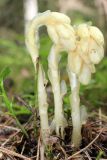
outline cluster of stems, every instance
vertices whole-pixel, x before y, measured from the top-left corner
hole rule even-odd
[[[35,70],[36,84],[38,92],[38,102],[40,118],[41,126],[42,138],[45,145],[47,142],[46,140],[49,136],[51,131],[55,130],[57,135],[63,137],[64,129],[67,125],[67,121],[64,116],[63,105],[63,97],[61,93],[60,80],[60,73],[58,65],[60,60],[60,52],[65,50],[68,54],[68,59],[67,68],[69,80],[70,81],[71,93],[70,99],[71,111],[73,129],[72,136],[72,142],[76,148],[80,145],[82,137],[81,134],[81,127],[82,125],[80,111],[80,104],[79,91],[80,83],[84,84],[88,84],[91,78],[91,73],[95,72],[94,64],[98,64],[104,55],[103,45],[104,43],[104,39],[102,34],[98,28],[91,26],[86,25],[88,24],[82,24],[76,27],[71,26],[69,17],[61,13],[47,11],[40,14],[31,21],[28,25],[26,33],[26,44],[31,56],[34,66]],[[44,24],[47,28],[48,33],[53,43],[51,50],[48,57],[48,76],[51,83],[54,97],[54,106],[55,104],[54,117],[51,126],[49,126],[48,121],[48,109],[46,89],[46,79],[44,70],[40,61],[39,54],[39,36],[38,29]]]

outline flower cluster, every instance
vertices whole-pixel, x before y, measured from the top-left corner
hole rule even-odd
[[[95,71],[95,64],[97,64],[101,61],[104,56],[104,49],[103,47],[104,43],[104,39],[103,35],[99,29],[97,27],[91,26],[87,24],[81,24],[75,27],[74,26],[76,38],[76,49],[68,54],[68,62],[71,68],[72,72],[76,73],[79,78],[79,81],[83,84],[88,84],[90,81],[91,77],[91,73],[94,73]]]
[[[58,65],[60,59],[59,55],[60,51],[66,51],[68,54],[68,60],[67,64],[68,74],[70,82],[70,86],[72,91],[72,95],[70,97],[71,106],[72,110],[71,117],[72,115],[72,122],[73,126],[72,139],[74,146],[79,147],[81,140],[81,124],[82,126],[81,119],[80,110],[79,87],[79,82],[85,85],[89,83],[91,79],[91,74],[95,72],[95,64],[98,64],[104,56],[104,40],[103,35],[100,30],[96,27],[86,24],[81,24],[77,26],[71,26],[71,22],[69,17],[61,13],[48,11],[40,14],[36,17],[29,23],[28,28],[26,32],[26,44],[31,56],[35,69],[35,77],[38,77],[38,99],[40,118],[41,123],[42,137],[45,144],[46,142],[46,138],[49,134],[46,132],[50,132],[50,127],[48,123],[48,107],[47,100],[46,89],[44,85],[45,79],[44,70],[40,62],[39,55],[39,35],[38,31],[40,26],[44,25],[47,27],[47,31],[53,43],[51,50],[48,57],[48,65],[49,69],[48,72],[49,77],[52,87],[54,98],[55,111],[54,115],[54,119],[51,126],[55,130],[57,135],[61,134],[63,137],[63,131],[67,124],[67,122],[64,116],[63,105],[63,97],[61,93],[60,81],[60,77]]]

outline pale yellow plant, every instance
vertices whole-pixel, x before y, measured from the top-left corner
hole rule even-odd
[[[75,50],[70,54],[68,54],[68,63],[72,72],[76,73],[77,76],[78,74],[79,80],[82,84],[88,84],[90,81],[91,77],[91,73],[94,73],[95,71],[95,64],[97,64],[101,61],[104,56],[104,46],[103,48],[104,43],[104,39],[103,35],[99,29],[97,27],[91,26],[87,24],[80,24],[79,26],[75,27],[76,36],[77,42],[76,46],[77,46]]]
[[[95,64],[97,64],[101,61],[104,56],[104,47],[103,49],[104,41],[103,35],[101,32],[97,27],[91,26],[87,24],[81,24],[75,27],[76,43],[76,48],[72,53],[72,51],[68,53],[68,74],[69,76],[72,93],[71,97],[70,95],[71,106],[72,112],[71,111],[73,127],[72,140],[72,142],[76,148],[77,147],[80,145],[81,141],[81,123],[80,106],[79,89],[80,83],[84,84],[85,85],[89,83],[91,79],[91,73],[94,73],[95,71]]]
[[[26,44],[31,56],[35,68],[35,72],[36,78],[38,74],[41,75],[42,72],[41,71],[39,68],[39,46],[38,29],[43,25],[45,25],[47,28],[48,33],[51,39],[54,44],[51,50],[50,54],[48,58],[49,68],[49,77],[52,85],[52,89],[54,94],[55,110],[55,116],[51,126],[52,130],[55,129],[58,136],[61,128],[61,133],[63,137],[63,132],[64,128],[67,124],[67,122],[65,118],[64,117],[62,102],[62,99],[60,87],[60,78],[58,69],[59,57],[59,53],[61,50],[65,50],[68,51],[75,48],[75,35],[73,27],[70,26],[70,18],[65,15],[60,13],[48,11],[41,14],[40,14],[31,21],[28,25],[28,27],[26,33]],[[46,97],[45,92],[40,95],[39,88],[40,90],[40,85],[39,81],[41,81],[41,86],[43,82],[44,84],[42,76],[40,76],[38,78],[38,88],[39,96],[43,102],[40,102],[40,98],[39,99],[39,108],[43,108],[41,110],[45,111],[45,115],[43,116],[40,111],[40,117],[42,116],[41,120],[41,124],[44,122],[45,124],[45,119],[48,119],[48,116],[47,111],[45,105],[44,107],[40,105],[42,103],[46,104],[47,100]],[[43,125],[41,125],[42,134],[43,134],[47,133],[47,129],[49,132],[49,125],[45,125],[45,129],[44,130]],[[47,121],[46,124],[48,124]],[[44,137],[44,136],[45,135],[41,136]],[[39,70],[39,74],[38,72]]]
[[[39,54],[39,46],[38,29],[43,25],[47,26],[47,31],[53,43],[51,50],[48,57],[48,68],[49,66],[48,74],[52,87],[54,97],[55,111],[54,118],[51,125],[51,131],[55,130],[57,135],[60,135],[60,129],[62,138],[63,136],[64,129],[67,125],[67,122],[64,116],[63,107],[63,97],[61,93],[60,82],[60,73],[58,64],[60,60],[60,52],[65,50],[68,54],[68,60],[67,69],[72,93],[70,97],[71,108],[72,112],[71,111],[73,129],[72,138],[72,142],[76,148],[81,144],[81,127],[82,123],[81,122],[83,118],[80,114],[80,107],[79,88],[81,83],[85,85],[89,83],[91,79],[91,74],[95,72],[95,64],[98,64],[104,56],[104,51],[103,47],[104,43],[104,39],[102,34],[100,30],[96,27],[86,24],[82,24],[75,27],[71,26],[69,17],[61,13],[48,11],[40,14],[36,17],[29,23],[28,28],[26,34],[26,44],[29,51],[31,55],[32,60],[34,64],[36,78],[38,74],[38,95],[39,109],[41,125],[42,135],[44,143],[46,143],[46,137],[48,137],[49,133],[48,114],[47,110],[48,110],[46,91],[44,84],[45,84],[45,77],[43,68],[40,63]],[[65,88],[65,84],[63,82],[63,89]]]
[[[67,125],[67,122],[65,118],[64,117],[63,109],[62,105],[63,105],[61,93],[60,86],[60,73],[58,68],[58,64],[60,60],[60,54],[58,54],[62,51],[66,51],[69,52],[74,50],[76,46],[75,43],[76,45],[75,33],[73,27],[69,25],[71,24],[63,23],[65,24],[56,24],[54,27],[50,25],[48,27],[48,32],[51,38],[53,38],[54,37],[54,44],[55,43],[52,47],[50,53],[48,57],[48,62],[49,70],[48,72],[49,78],[51,82],[54,95],[55,109],[55,114],[54,119],[51,125],[51,129],[53,130],[55,129],[58,136],[60,132],[61,129],[61,134],[63,138],[63,133],[64,129]],[[53,36],[55,35],[55,34],[56,32],[56,37]]]
[[[46,78],[45,73],[41,64],[39,63],[38,78],[38,102],[39,108],[40,118],[41,126],[42,138],[45,145],[47,143],[47,139],[48,139],[50,134],[50,130],[48,122],[48,117],[47,113],[48,107],[47,99],[46,88],[45,89],[47,82]]]

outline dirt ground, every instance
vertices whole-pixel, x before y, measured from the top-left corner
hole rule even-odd
[[[99,118],[99,116],[97,112],[96,112],[91,116],[88,118],[87,123],[83,125],[82,130],[82,142],[80,147],[76,151],[72,144],[70,144],[72,131],[72,125],[69,125],[65,130],[65,138],[63,139],[54,135],[54,132],[53,134],[50,138],[50,146],[46,148],[44,153],[44,151],[43,146],[41,141],[40,130],[39,117],[38,115],[36,135],[35,137],[34,127],[32,121],[33,117],[30,117],[28,121],[24,126],[28,132],[29,138],[26,138],[21,131],[16,125],[16,123],[14,119],[10,116],[5,113],[1,112],[0,117],[0,159],[3,160],[23,160],[21,159],[28,160],[44,160],[42,159],[49,160],[74,160],[72,159],[79,160],[94,160],[94,159],[98,160],[102,160],[107,159],[107,117],[103,115]]]

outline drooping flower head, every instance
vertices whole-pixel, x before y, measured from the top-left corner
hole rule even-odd
[[[71,22],[69,17],[61,13],[55,12],[48,11],[41,13],[30,22],[29,23],[26,32],[26,44],[29,51],[31,55],[33,61],[35,65],[35,69],[36,67],[37,60],[39,56],[39,44],[38,31],[41,26],[45,25],[47,27],[47,31],[49,35],[49,36],[54,44],[59,46],[62,50],[66,50],[67,51],[75,48],[76,46],[75,42],[76,42],[74,29],[73,28],[70,24]]]
[[[91,73],[94,73],[95,71],[95,64],[97,64],[101,61],[104,56],[104,47],[103,49],[104,43],[104,39],[103,35],[99,29],[97,27],[91,26],[87,24],[81,24],[77,26],[73,28],[75,28],[76,38],[76,48],[73,52],[71,51],[68,56],[68,62],[71,68],[72,72],[76,73],[79,78],[79,81],[83,84],[88,84],[90,81],[91,77]]]
[[[60,13],[53,12],[52,14],[54,17],[54,19],[56,15],[56,19],[54,20],[49,22],[51,23],[48,23],[47,28],[48,33],[52,41],[56,44],[60,46],[62,50],[64,50],[68,51],[72,49],[72,50],[75,49],[76,45],[75,41],[76,42],[75,32],[73,28],[70,23],[70,18],[68,22],[68,17]],[[57,19],[59,16],[57,18],[57,14],[60,15],[61,19]]]

